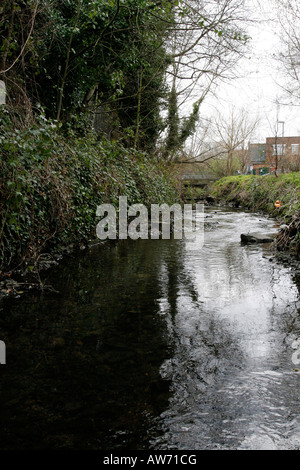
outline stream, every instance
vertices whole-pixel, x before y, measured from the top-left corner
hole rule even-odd
[[[300,375],[297,358],[297,341],[300,337],[300,311],[299,292],[290,268],[277,262],[269,244],[242,245],[240,233],[257,232],[269,233],[278,231],[275,221],[261,215],[234,209],[207,207],[205,211],[205,244],[198,250],[187,250],[186,240],[129,240],[95,245],[65,258],[60,264],[43,274],[43,280],[58,292],[29,292],[17,298],[4,298],[0,306],[0,338],[6,344],[6,364],[1,367],[0,397],[1,401],[1,450],[21,449],[198,450],[300,450]]]

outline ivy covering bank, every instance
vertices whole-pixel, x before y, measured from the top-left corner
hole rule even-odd
[[[225,177],[213,184],[211,191],[212,196],[221,201],[227,203],[232,203],[238,206],[246,207],[252,210],[266,212],[273,216],[279,217],[287,226],[283,229],[277,241],[279,249],[291,249],[299,254],[300,250],[300,172],[281,174],[277,176],[271,175],[266,176],[244,175]],[[279,199],[280,207],[276,209],[275,204]]]
[[[22,131],[11,126],[9,114],[2,110],[0,116],[2,132],[0,136],[1,153],[0,170],[0,209],[1,213],[0,262],[2,272],[21,265],[32,268],[42,253],[83,242],[96,236],[96,207],[103,203],[112,203],[117,208],[120,195],[127,196],[129,204],[142,203],[148,206],[152,203],[173,203],[180,200],[180,187],[170,168],[166,168],[147,153],[124,148],[120,143],[103,139],[99,140],[92,134],[81,138],[71,133],[67,136],[59,132],[55,123],[41,115],[39,121]]]
[[[1,95],[0,120],[0,271],[12,270],[16,266],[35,267],[42,254],[94,237],[96,206],[104,202],[117,204],[119,195],[127,196],[129,204],[174,203],[179,199],[178,184],[172,175],[171,164],[177,157],[188,138],[193,135],[203,99],[219,80],[231,76],[233,68],[245,52],[248,39],[244,26],[244,4],[235,0],[206,2],[170,0],[0,0],[0,86],[7,91]],[[181,104],[192,97],[191,91],[197,84],[202,91],[192,104],[191,112],[180,113]],[[193,79],[187,87],[181,84],[182,78],[190,75],[190,56],[195,57]]]

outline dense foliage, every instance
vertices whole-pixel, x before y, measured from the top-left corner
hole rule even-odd
[[[8,102],[17,116],[27,123],[34,113],[36,104],[40,104],[49,118],[58,120],[66,126],[79,127],[83,133],[92,127],[110,137],[121,139],[125,145],[153,152],[158,138],[165,131],[167,135],[165,157],[177,150],[195,130],[195,123],[199,117],[199,107],[213,83],[231,74],[237,61],[241,56],[247,38],[242,29],[242,14],[244,6],[243,0],[209,0],[205,2],[197,2],[193,0],[59,0],[2,0],[0,8],[0,75],[6,83],[8,91]],[[194,97],[191,109],[176,122],[180,106],[192,93]],[[169,110],[169,117],[162,120],[162,109]]]
[[[1,123],[5,131],[0,138],[2,157],[0,164],[1,179],[0,194],[1,231],[0,262],[2,269],[24,262],[32,266],[46,250],[83,242],[96,237],[96,211],[97,205],[108,202],[118,207],[119,195],[127,196],[128,204],[142,203],[148,206],[152,203],[172,203],[180,198],[176,180],[170,171],[165,169],[146,153],[125,148],[104,138],[100,140],[93,135],[66,139],[57,132],[57,126],[42,115],[37,123],[21,131],[9,126],[9,114],[2,111],[0,117]]]
[[[168,58],[163,43],[166,33],[168,22],[172,22],[172,13],[171,2],[166,1],[152,2],[145,0],[107,1],[97,0],[47,0],[31,1],[15,0],[5,1],[1,9],[1,33],[3,57],[1,68],[6,71],[10,99],[21,107],[25,97],[34,105],[39,102],[45,110],[46,116],[73,125],[84,110],[89,117],[88,124],[93,125],[95,113],[101,116],[100,128],[105,129],[117,136],[121,134],[128,139],[130,144],[144,148],[152,147],[162,126],[159,114],[160,101],[166,94],[165,83],[165,72],[168,65]],[[25,53],[10,70],[10,66],[17,58],[25,37],[29,38]]]

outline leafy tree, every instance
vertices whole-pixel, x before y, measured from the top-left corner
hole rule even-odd
[[[146,0],[112,0],[108,1],[96,0],[41,0],[37,1],[5,0],[3,9],[4,19],[2,73],[8,81],[18,81],[24,93],[32,103],[39,102],[45,108],[47,116],[54,118],[65,123],[78,118],[85,112],[90,118],[90,125],[92,125],[94,114],[100,107],[108,112],[117,129],[128,129],[127,136],[133,133],[133,139],[128,139],[128,144],[143,148],[152,147],[162,126],[160,115],[160,107],[166,91],[165,84],[165,73],[169,62],[164,44],[168,27],[168,22],[172,23],[172,2],[162,0],[154,3]],[[7,58],[11,58],[13,65],[6,70]],[[16,28],[21,23],[22,35]],[[21,39],[26,36],[31,38],[27,41]]]
[[[196,126],[199,116],[199,108],[202,100],[200,100],[193,105],[193,109],[189,116],[183,118],[181,124],[178,112],[177,95],[176,90],[174,84],[169,97],[169,103],[167,123],[167,128],[168,130],[166,139],[166,143],[164,153],[165,158],[171,160],[175,157],[177,152],[184,144],[189,137],[195,132]]]

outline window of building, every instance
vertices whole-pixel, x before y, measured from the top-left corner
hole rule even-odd
[[[294,155],[299,153],[299,144],[292,144],[291,146],[292,154]]]
[[[273,155],[283,155],[285,154],[285,150],[286,146],[285,144],[276,144],[278,145],[273,145]],[[277,150],[276,152],[276,148],[277,146]]]

